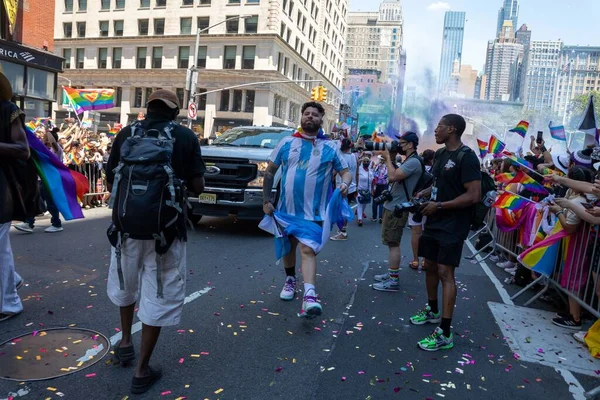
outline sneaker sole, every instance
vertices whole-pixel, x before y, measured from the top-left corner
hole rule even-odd
[[[297,315],[301,318],[309,319],[313,319],[317,317],[322,315],[322,308],[320,307],[314,307],[308,310],[306,310],[303,314],[299,314]]]
[[[417,344],[419,348],[425,351],[434,352],[440,350],[449,350],[453,348],[454,346],[454,344],[453,343],[448,345],[435,348],[429,348],[418,343],[419,344]]]
[[[383,282],[389,279],[385,279],[379,278],[374,277],[373,280],[377,282]]]
[[[391,289],[377,288],[373,286],[373,289],[377,291],[388,292],[399,292],[399,289]]]
[[[293,300],[295,296],[293,294],[291,297],[287,297],[280,295],[280,299],[284,301],[289,301]]]
[[[33,233],[33,230],[30,230],[24,229],[20,227],[14,226],[16,230],[20,231],[21,232],[30,234]]]
[[[435,324],[439,324],[441,321],[441,319],[433,319],[427,320],[420,322],[416,322],[411,319],[410,318],[410,322],[415,325],[423,325],[429,323]]]
[[[576,326],[566,326],[555,323],[557,322],[552,321],[553,324],[562,328],[574,330],[578,330],[578,331],[582,329],[582,325]]]

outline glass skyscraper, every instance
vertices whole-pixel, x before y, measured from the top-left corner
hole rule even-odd
[[[466,16],[466,12],[459,12],[449,11],[445,13],[443,37],[438,88],[439,93],[447,92],[447,85],[452,73],[453,64],[455,60],[458,60],[460,65],[462,58],[462,54],[465,22]]]
[[[517,27],[519,8],[519,4],[518,0],[504,0],[503,6],[499,11],[498,15],[497,28],[497,35],[501,33],[504,21],[508,20],[512,21],[513,27],[516,31]]]

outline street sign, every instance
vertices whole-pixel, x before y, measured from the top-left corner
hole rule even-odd
[[[196,120],[197,118],[197,107],[196,103],[192,102],[191,101],[188,107],[188,118],[192,120]]]

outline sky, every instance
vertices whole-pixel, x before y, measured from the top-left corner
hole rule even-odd
[[[498,12],[504,0],[450,0],[446,1],[428,0],[402,0],[404,20],[404,46],[407,52],[407,85],[419,85],[415,81],[422,75],[425,68],[431,68],[436,78],[439,72],[444,15],[445,11],[466,11],[466,20],[462,64],[471,65],[478,71],[482,69],[485,61],[487,41],[495,38],[496,32]],[[600,0],[580,0],[568,2],[564,0],[520,0],[520,6],[517,30],[524,22],[532,32],[532,40],[560,40],[569,45],[600,45],[600,36],[597,24],[600,19]],[[378,11],[379,0],[350,0],[350,11]]]

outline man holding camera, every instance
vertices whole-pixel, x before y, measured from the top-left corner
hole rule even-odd
[[[461,142],[461,137],[466,127],[466,123],[462,115],[448,114],[441,119],[435,131],[436,143],[446,145],[436,152],[431,171],[434,177],[433,186],[417,194],[417,197],[431,197],[421,212],[427,219],[419,244],[419,256],[424,258],[428,304],[426,308],[411,318],[411,323],[418,325],[429,323],[440,324],[431,335],[417,343],[420,348],[427,351],[447,350],[453,347],[453,336],[451,332],[451,322],[456,300],[455,268],[459,266],[464,242],[470,230],[470,222],[474,214],[474,207],[481,199],[481,173],[479,161],[475,153]],[[438,285],[442,282],[442,295],[443,299],[441,316],[438,307]]]
[[[384,205],[382,231],[382,243],[389,247],[389,266],[388,273],[377,275],[373,278],[378,282],[372,285],[374,290],[394,292],[399,291],[399,271],[401,256],[400,245],[402,234],[408,219],[408,212],[403,212],[399,209],[394,210],[403,203],[409,202],[422,174],[423,167],[416,150],[420,139],[415,132],[407,132],[398,137],[398,141],[387,144],[383,154],[388,171],[388,178],[391,185]],[[395,164],[396,154],[406,156],[405,160],[399,168]]]

